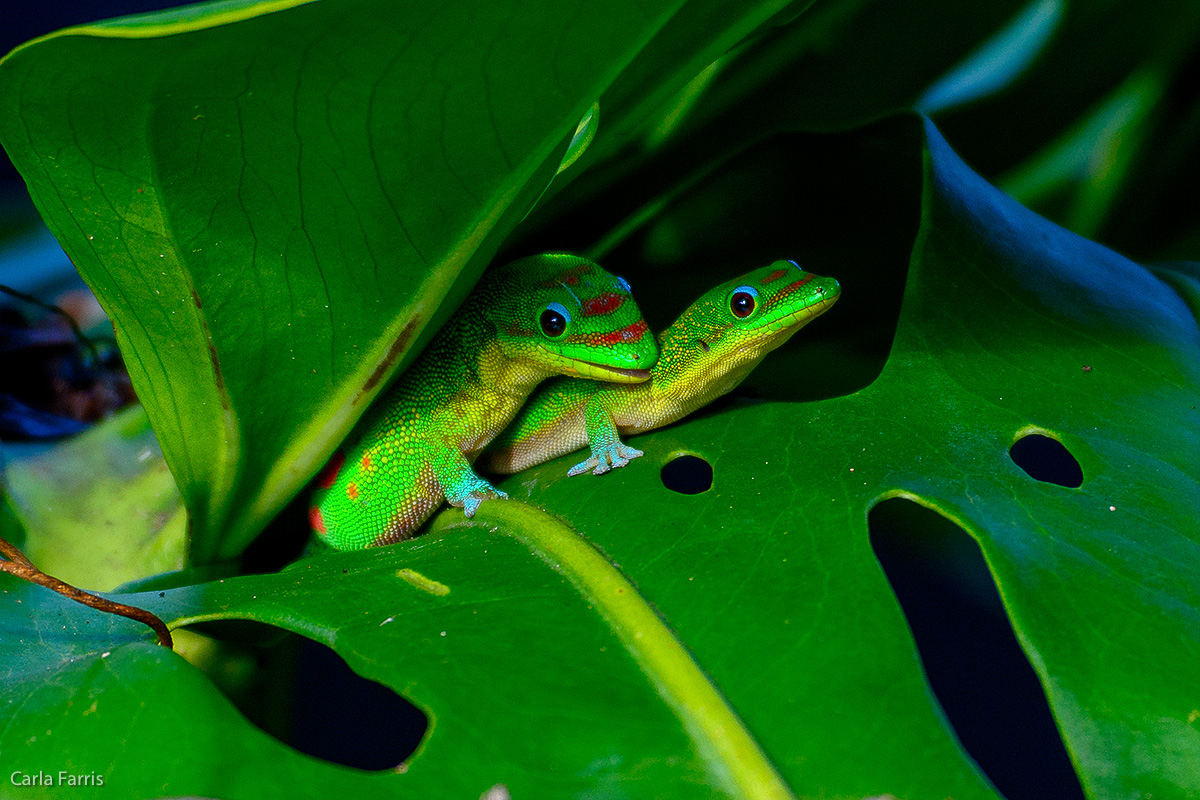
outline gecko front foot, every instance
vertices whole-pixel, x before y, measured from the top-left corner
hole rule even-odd
[[[608,447],[594,450],[591,457],[568,470],[568,476],[575,476],[590,470],[597,475],[607,472],[611,469],[625,466],[633,459],[643,455],[643,451],[641,451],[618,442]]]
[[[471,481],[458,489],[454,494],[447,494],[447,502],[451,505],[463,508],[466,517],[471,518],[482,502],[488,499],[508,499],[508,495],[477,476],[473,476]]]

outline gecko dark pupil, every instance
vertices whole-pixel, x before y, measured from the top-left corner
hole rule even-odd
[[[541,313],[540,320],[540,324],[543,332],[550,337],[557,337],[562,335],[566,328],[566,320],[562,314],[552,309],[546,309]]]
[[[744,318],[750,315],[754,311],[755,305],[755,298],[747,292],[737,292],[731,299],[731,309],[734,315],[740,318]]]

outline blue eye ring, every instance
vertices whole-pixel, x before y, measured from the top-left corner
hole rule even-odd
[[[551,302],[539,313],[539,326],[543,334],[552,339],[558,339],[565,334],[570,324],[572,317],[567,308],[558,302]]]
[[[631,286],[627,280],[621,276],[617,276],[617,280],[618,284],[622,289],[628,293],[631,293]]]
[[[730,310],[734,316],[743,320],[753,314],[757,307],[758,292],[754,287],[747,285],[742,285],[735,288],[731,293],[729,301]]]

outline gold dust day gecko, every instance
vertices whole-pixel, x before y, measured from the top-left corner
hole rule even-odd
[[[735,388],[765,356],[834,304],[841,292],[837,280],[810,274],[791,261],[778,261],[734,279],[705,293],[657,338],[661,354],[649,381],[627,385],[605,384],[558,377],[540,386],[508,428],[495,438],[477,463],[484,471],[500,474],[513,473],[591,444],[591,457],[569,469],[570,476],[590,470],[598,474],[626,464],[643,453],[622,443],[619,435],[640,433],[674,422]]]
[[[624,280],[578,256],[549,254],[528,257],[489,272],[419,357],[363,419],[319,475],[309,510],[309,521],[319,540],[339,550],[359,549],[406,539],[444,500],[472,515],[483,500],[507,496],[474,472],[472,462],[497,433],[504,429],[540,381],[557,374],[622,383],[648,380],[659,350]]]

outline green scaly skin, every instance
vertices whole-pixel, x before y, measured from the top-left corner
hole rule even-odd
[[[626,464],[643,453],[622,443],[619,435],[640,433],[674,422],[735,388],[769,352],[783,344],[804,325],[827,310],[841,294],[837,280],[806,273],[791,261],[777,261],[712,289],[694,303],[657,338],[661,354],[648,382],[632,385],[599,384],[562,378],[549,381],[537,390],[510,426],[493,441],[478,462],[482,470],[507,475],[591,444],[591,457],[569,469],[569,476],[592,470],[596,475]],[[740,312],[746,312],[747,300],[739,295],[751,296],[749,313],[735,313],[735,297]]]
[[[579,256],[540,255],[514,262],[489,273],[421,355],[358,426],[318,478],[310,509],[310,522],[319,540],[339,550],[359,549],[407,539],[445,500],[472,515],[482,500],[507,496],[476,474],[470,466],[482,449],[509,423],[538,383],[555,374],[625,383],[647,380],[659,351],[625,282]],[[556,316],[566,324],[560,330],[555,327]]]

